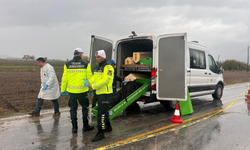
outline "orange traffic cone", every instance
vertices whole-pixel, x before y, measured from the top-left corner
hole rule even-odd
[[[179,104],[180,103],[177,103],[175,111],[174,116],[170,121],[174,123],[182,123],[183,121],[180,117]]]
[[[248,93],[249,94],[245,95],[246,96],[245,101],[250,101],[250,88],[248,91]]]

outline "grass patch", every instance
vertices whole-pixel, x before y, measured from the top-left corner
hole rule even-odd
[[[20,113],[24,113],[25,114],[29,112],[33,111],[33,109],[28,109],[26,110],[22,110],[18,112],[13,111],[1,112],[0,111],[0,116],[4,116],[13,115]]]
[[[224,84],[227,85],[231,85],[239,83],[243,83],[250,82],[250,81],[233,81],[235,82],[229,82]]]

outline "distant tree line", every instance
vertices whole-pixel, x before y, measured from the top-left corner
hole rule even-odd
[[[242,71],[247,70],[247,64],[236,60],[227,60],[223,62],[217,62],[218,66],[222,66],[224,70],[237,70]],[[250,67],[248,68],[249,70],[250,68]]]
[[[22,59],[25,59],[27,61],[29,59],[34,60],[35,58],[35,56],[33,55],[24,55]]]

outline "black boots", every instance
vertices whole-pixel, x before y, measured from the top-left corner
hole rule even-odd
[[[91,126],[87,123],[85,123],[83,129],[82,128],[83,132],[93,130],[94,128],[95,127]],[[73,122],[72,120],[72,133],[77,133],[78,128],[77,121],[75,122],[76,121]]]
[[[107,132],[111,132],[112,131],[112,127],[110,123],[111,122],[106,122],[106,128],[102,131]]]
[[[88,120],[87,120],[83,121],[83,123],[84,125],[82,131],[84,132],[89,131],[94,129],[94,126],[90,126],[88,123]]]
[[[105,138],[103,130],[98,129],[98,131],[95,137],[92,139],[90,140],[93,142],[99,141]]]
[[[103,130],[98,129],[98,131],[95,137],[92,139],[90,140],[93,142],[99,141],[105,138],[104,133],[105,132],[111,132],[113,130],[111,125],[110,122],[106,122],[106,128]]]
[[[78,122],[72,122],[72,133],[77,133],[78,128],[77,123]]]
[[[82,130],[83,130],[83,132],[89,131],[94,129],[94,126],[90,126],[89,124],[84,124],[84,126]]]

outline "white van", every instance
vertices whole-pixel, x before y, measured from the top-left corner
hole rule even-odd
[[[95,52],[101,49],[106,50],[107,60],[113,59],[116,63],[118,76],[126,76],[131,73],[147,74],[151,76],[151,89],[143,95],[140,99],[147,103],[156,101],[160,101],[166,109],[175,109],[176,101],[183,101],[187,100],[187,89],[189,90],[190,96],[198,96],[210,94],[212,95],[214,99],[219,99],[222,97],[224,85],[222,73],[223,69],[218,67],[213,57],[209,52],[206,47],[199,44],[196,41],[192,42],[187,42],[187,33],[179,33],[177,34],[173,34],[155,35],[151,34],[139,35],[133,35],[120,39],[118,39],[114,46],[112,41],[108,39],[92,35],[91,40],[90,60],[92,71],[95,66]],[[152,68],[149,70],[128,70],[124,69],[124,62],[127,57],[133,56],[133,52],[152,52]],[[121,84],[117,83],[117,87],[120,88]]]

